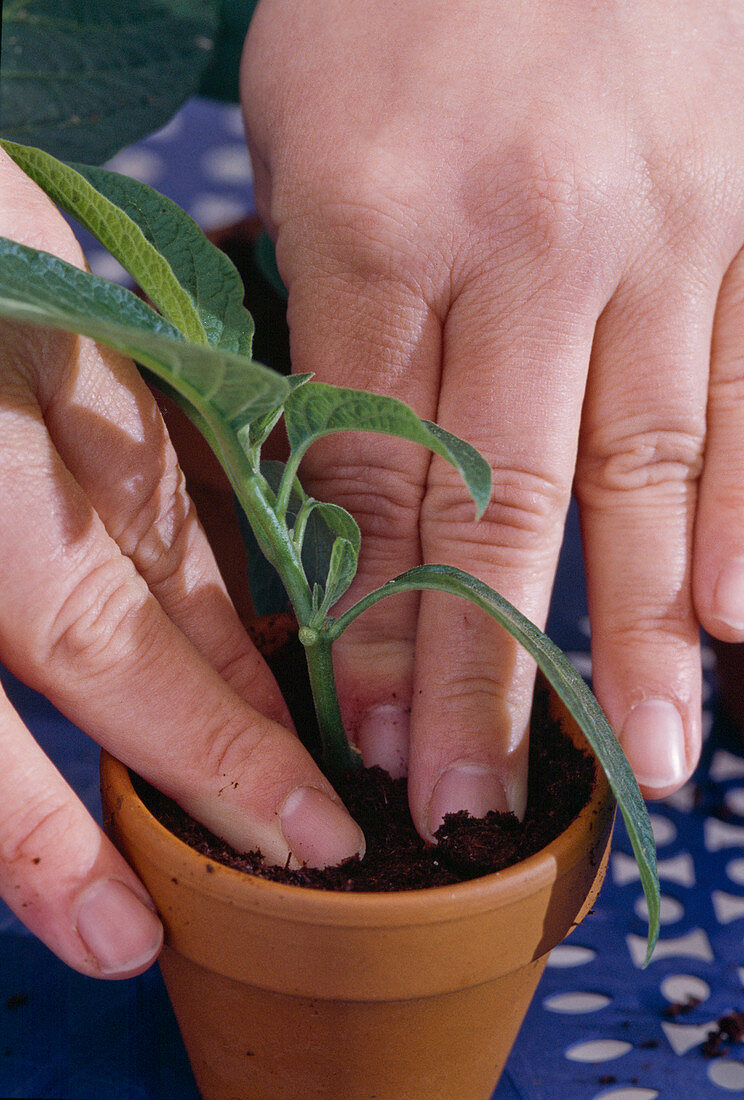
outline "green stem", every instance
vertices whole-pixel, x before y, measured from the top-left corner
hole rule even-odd
[[[309,675],[321,736],[322,768],[331,781],[341,775],[360,767],[361,759],[356,749],[351,746],[347,737],[341,713],[337,692],[332,660],[331,644],[322,631],[300,628],[300,639],[305,647]]]
[[[308,519],[316,503],[314,498],[307,496],[303,502],[296,517],[292,533],[293,541],[299,552],[301,551],[304,539],[305,530]]]
[[[250,523],[261,550],[280,575],[300,625],[300,636],[304,643],[310,680],[321,737],[323,765],[330,777],[355,768],[359,763],[359,755],[349,744],[341,717],[331,655],[331,641],[322,630],[308,629],[314,614],[311,593],[301,560],[301,547],[296,544],[285,522],[286,510],[299,459],[285,471],[282,487],[285,492],[285,511],[280,514],[278,501],[268,500],[266,483],[235,438],[219,421],[198,409],[187,398],[167,386],[171,395],[204,435],[221,464]]]
[[[298,475],[299,467],[306,448],[302,448],[291,452],[287,461],[280,485],[277,493],[276,508],[276,516],[283,522],[285,518],[293,486]]]
[[[261,550],[280,575],[300,625],[300,638],[304,643],[310,680],[321,737],[322,763],[330,778],[358,767],[360,757],[348,742],[340,711],[331,655],[331,640],[323,629],[314,631],[309,625],[314,615],[312,596],[302,564],[301,545],[297,545],[285,522],[286,510],[299,459],[285,470],[280,493],[284,492],[284,513],[279,512],[279,500],[269,499],[267,483],[258,470],[255,454],[251,461],[232,433],[208,409],[203,411],[182,394],[156,378],[154,383],[169,393],[204,436],[220,462],[249,521]],[[302,528],[310,509],[306,509]]]

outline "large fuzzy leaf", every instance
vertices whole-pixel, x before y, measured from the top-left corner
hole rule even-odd
[[[649,913],[648,961],[659,933],[660,892],[653,834],[647,810],[631,767],[598,702],[582,678],[558,647],[501,595],[476,578],[453,567],[441,565],[423,565],[410,570],[371,593],[326,627],[327,638],[335,640],[356,616],[383,598],[405,591],[429,589],[460,596],[481,608],[508,630],[529,652],[574,717],[604,770],[624,818],[639,869]]]
[[[282,402],[289,387],[280,375],[256,363],[219,348],[191,344],[164,318],[126,289],[74,267],[49,254],[0,238],[0,316],[87,335],[141,362],[191,405],[212,429],[226,427],[233,433]]]
[[[0,71],[0,134],[13,140],[39,146],[64,159],[101,163],[121,149],[163,125],[196,89],[211,55],[220,0],[7,0],[2,4],[2,65]]]
[[[491,473],[487,462],[473,447],[436,425],[421,419],[404,403],[394,398],[315,382],[309,382],[293,392],[285,404],[285,419],[290,445],[293,451],[303,453],[312,442],[328,434],[345,431],[368,431],[394,436],[424,445],[451,463],[461,474],[476,503],[478,515],[482,514],[490,498],[491,488]]]
[[[57,203],[98,239],[121,264],[160,312],[192,342],[213,344],[250,357],[253,332],[253,320],[242,304],[244,292],[240,276],[230,260],[206,238],[199,226],[176,204],[145,184],[123,175],[92,166],[68,165],[39,150],[3,140],[2,146],[21,168]]]

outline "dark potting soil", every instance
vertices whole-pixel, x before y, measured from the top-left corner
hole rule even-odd
[[[182,811],[177,805],[133,775],[136,789],[150,810],[170,831],[212,860],[277,882],[340,891],[395,891],[449,885],[503,869],[541,850],[571,823],[588,800],[595,777],[595,762],[562,734],[559,724],[548,716],[545,701],[538,695],[533,713],[527,809],[522,822],[513,814],[492,812],[478,820],[463,812],[448,815],[437,833],[437,845],[427,845],[416,832],[408,807],[406,780],[394,780],[379,768],[363,769],[336,782],[335,788],[366,837],[367,849],[363,859],[354,858],[336,867],[290,869],[266,865],[259,851],[239,854]],[[305,702],[299,707],[289,691],[302,680],[303,660],[297,665],[297,655],[302,656],[287,616],[278,616],[269,624],[255,640],[267,657],[291,707],[298,730],[306,728],[312,717]]]

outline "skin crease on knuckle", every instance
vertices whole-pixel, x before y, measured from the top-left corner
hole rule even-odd
[[[148,649],[157,632],[156,613],[153,605],[149,603],[147,585],[127,559],[95,554],[93,560],[86,563],[54,614],[42,627],[37,642],[39,650],[36,663],[47,671],[44,675],[63,676],[71,669],[75,670],[76,690],[89,692],[97,682],[119,677],[146,663]]]

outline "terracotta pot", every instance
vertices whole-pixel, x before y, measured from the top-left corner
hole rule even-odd
[[[507,870],[456,886],[390,894],[341,894],[275,884],[214,863],[175,838],[148,811],[134,791],[127,768],[105,754],[102,758],[102,793],[107,830],[155,899],[167,933],[160,965],[204,1100],[273,1100],[327,1097],[337,1100],[470,1100],[490,1098],[551,951],[587,913],[599,891],[607,861],[615,805],[603,775],[598,775],[591,800],[572,825],[540,853]],[[570,721],[564,723],[573,738],[581,738]]]

